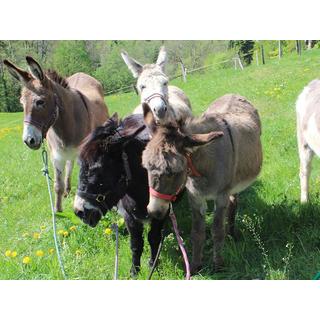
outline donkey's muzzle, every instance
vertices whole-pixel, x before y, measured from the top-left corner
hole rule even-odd
[[[39,143],[35,138],[31,137],[28,137],[24,139],[24,143],[31,149],[36,150],[40,148],[41,144],[41,142]]]

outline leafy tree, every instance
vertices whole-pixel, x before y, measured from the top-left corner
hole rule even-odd
[[[86,49],[86,45],[85,41],[59,41],[54,49],[52,57],[52,64],[54,68],[60,74],[64,76],[69,76],[75,73],[80,72],[91,74],[94,72],[92,62],[88,53]]]
[[[237,52],[239,55],[247,65],[251,64],[253,57],[254,41],[252,40],[231,40],[229,43],[230,48],[234,48],[238,51]]]

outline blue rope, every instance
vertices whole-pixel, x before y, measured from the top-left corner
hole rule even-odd
[[[50,180],[52,181],[51,177],[49,176],[48,163],[48,154],[45,148],[44,141],[42,144],[42,159],[44,166],[42,170],[43,174],[46,178],[49,196],[51,209],[52,213],[52,217],[53,233],[55,246],[59,263],[61,271],[62,274],[64,279],[67,280],[67,277],[64,268],[60,253],[60,246],[58,240],[56,228],[56,214],[54,209],[52,193],[51,194]]]

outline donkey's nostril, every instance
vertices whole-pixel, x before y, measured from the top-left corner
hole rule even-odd
[[[30,146],[31,145],[34,145],[35,143],[35,139],[33,138],[32,137],[29,141]]]

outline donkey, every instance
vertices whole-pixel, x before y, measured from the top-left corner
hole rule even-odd
[[[152,138],[143,153],[142,162],[148,173],[150,200],[147,208],[150,216],[162,220],[168,213],[170,202],[175,200],[177,194],[186,186],[190,205],[192,210],[192,257],[191,270],[193,274],[202,268],[203,249],[205,240],[205,213],[207,208],[206,201],[210,199],[215,200],[216,210],[212,229],[214,245],[213,255],[214,269],[219,272],[223,265],[222,251],[225,235],[225,228],[224,221],[230,205],[230,197],[250,186],[257,177],[261,169],[262,161],[262,154],[260,137],[261,133],[261,126],[258,112],[245,98],[238,95],[229,94],[215,100],[201,117],[188,119],[184,125],[173,123],[163,126],[155,126],[155,119],[148,105],[143,104],[145,122],[152,131]],[[228,222],[234,224],[234,214]]]
[[[120,122],[116,113],[102,126],[96,128],[84,142],[81,148],[79,181],[77,194],[74,201],[74,212],[87,224],[94,228],[109,209],[116,206],[119,213],[123,215],[130,235],[132,258],[131,276],[135,276],[140,269],[140,261],[143,250],[143,223],[149,221],[152,226],[148,234],[148,239],[151,249],[151,257],[149,261],[150,266],[153,265],[161,239],[161,231],[165,221],[156,219],[150,219],[147,212],[147,206],[149,199],[147,171],[141,165],[142,153],[149,139],[149,131],[144,124],[142,115],[130,115]]]
[[[136,87],[141,99],[141,103],[145,102],[149,104],[154,115],[156,123],[164,124],[173,120],[179,121],[183,121],[192,115],[191,108],[191,103],[183,91],[177,87],[173,86],[168,86],[169,79],[165,74],[165,66],[167,59],[167,54],[165,48],[161,47],[156,63],[143,65],[131,57],[124,51],[120,52],[122,57],[135,78],[137,78],[137,83]],[[142,108],[141,104],[133,112],[142,114]]]
[[[296,105],[297,127],[297,135],[298,147],[300,162],[300,180],[301,196],[300,198],[302,204],[308,201],[309,181],[311,170],[311,164],[314,154],[320,157],[320,121],[320,80],[317,79],[310,82],[304,89],[299,96]]]
[[[77,149],[83,139],[96,127],[104,122],[108,117],[108,109],[104,102],[103,90],[101,84],[89,75],[82,73],[77,73],[65,79],[60,76],[54,71],[50,71],[44,72],[39,64],[32,57],[28,56],[26,58],[30,73],[19,68],[7,60],[4,60],[4,63],[13,77],[22,83],[23,87],[20,100],[24,109],[24,118],[23,141],[30,148],[34,150],[39,149],[44,138],[47,139],[53,165],[54,169],[55,191],[56,195],[55,204],[55,211],[62,211],[62,196],[69,194],[71,187],[71,177],[74,161],[77,155]],[[64,171],[66,171],[65,182],[64,179]]]

